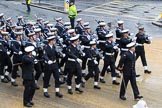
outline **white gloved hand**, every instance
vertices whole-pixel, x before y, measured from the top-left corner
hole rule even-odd
[[[7,51],[7,55],[10,55],[12,53],[9,51]]]
[[[118,47],[116,46],[112,47],[115,49],[118,49]]]
[[[52,64],[53,63],[50,59],[48,62],[48,64]]]
[[[76,58],[77,62],[82,63],[82,60],[78,58],[77,59]]]
[[[130,33],[130,36],[133,36],[134,34],[135,33]]]
[[[64,49],[66,46],[67,45],[63,45]]]
[[[81,49],[83,50],[84,49],[84,45],[81,45]]]
[[[37,64],[38,62],[38,60],[36,59],[34,59],[34,63]]]
[[[66,55],[64,54],[62,55],[63,59]]]
[[[94,59],[94,63],[97,65],[99,63],[95,60]]]
[[[85,56],[85,53],[82,53],[82,56]]]
[[[133,36],[132,41],[136,41],[137,37],[134,37]]]
[[[63,42],[63,38],[59,38],[59,41],[62,42]]]
[[[104,56],[101,58],[104,59]]]
[[[97,41],[97,44],[99,44],[99,41]]]
[[[20,52],[17,54],[22,55],[23,54],[22,51],[18,51]]]
[[[36,52],[34,51],[32,51],[32,55],[35,56],[36,56]]]
[[[149,40],[152,40],[152,37],[148,37]]]

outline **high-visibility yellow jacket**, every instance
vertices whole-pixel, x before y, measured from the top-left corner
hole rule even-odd
[[[68,11],[69,18],[75,18],[77,15],[77,10],[75,5],[73,5],[69,7],[69,13]]]
[[[27,0],[27,4],[31,4],[31,0]]]

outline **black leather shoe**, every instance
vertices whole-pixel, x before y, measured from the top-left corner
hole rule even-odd
[[[32,107],[31,103],[26,103],[28,104],[24,104],[25,107]]]
[[[143,98],[143,96],[139,96],[139,95],[135,97],[135,101],[136,99],[137,101]]]
[[[36,83],[36,86],[35,86],[38,91],[40,88]]]
[[[44,92],[44,96],[47,98],[50,98],[50,94],[49,96],[48,92]]]
[[[101,89],[101,87],[94,85],[94,89]]]
[[[8,83],[8,80],[5,78],[0,80],[2,81],[0,82],[7,83]]]
[[[63,96],[60,92],[56,92],[55,96],[56,94],[56,97],[62,98]]]
[[[136,77],[140,77],[142,75],[138,74],[137,73]]]
[[[15,82],[11,82],[11,85],[17,87],[19,85]]]
[[[29,102],[33,107],[34,103],[34,102],[31,101]]]
[[[111,84],[116,85],[120,85],[120,83],[115,80],[111,82],[113,83]]]
[[[82,82],[81,85],[84,89],[85,87],[85,82]]]
[[[18,74],[15,76],[20,77],[20,75]]]
[[[9,76],[5,75],[5,77],[8,81],[9,83],[11,80],[11,78]]]
[[[60,85],[65,84],[65,81],[59,81]]]
[[[107,73],[111,72],[111,69],[109,67],[107,70]]]
[[[121,78],[121,74],[120,76],[118,72],[116,76],[117,78]]]
[[[73,93],[72,89],[68,89],[68,93],[72,95]]]
[[[126,100],[126,97],[124,96],[120,96],[121,101],[122,100]]]
[[[145,70],[144,73],[147,74],[151,74],[151,71],[147,70]]]
[[[102,83],[106,83],[107,82],[103,79],[100,79],[101,84]]]
[[[82,92],[84,91],[79,88],[75,88],[75,91],[79,93],[84,93]]]

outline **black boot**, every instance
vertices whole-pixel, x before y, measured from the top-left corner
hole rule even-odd
[[[120,96],[121,101],[122,100],[126,100],[126,97],[124,96]]]
[[[84,91],[79,88],[75,88],[75,91],[79,93],[84,93],[82,92]]]
[[[143,98],[144,97],[139,95],[135,97],[135,101],[136,99],[137,101]]]
[[[50,98],[50,94],[49,96],[48,92],[44,92],[44,96],[47,98]]]
[[[120,83],[115,80],[111,82],[113,83],[111,84],[116,85],[120,85]]]
[[[106,81],[105,80],[100,78],[100,82],[102,83],[106,83]]]
[[[11,85],[17,87],[19,85],[15,82],[11,82]]]
[[[151,71],[147,70],[144,70],[144,73],[147,74],[151,74]]]
[[[9,76],[5,75],[5,77],[8,81],[9,83],[11,80],[11,78]]]
[[[94,85],[94,89],[100,89],[102,88],[97,85]]]
[[[0,80],[2,81],[0,82],[7,83],[8,83],[8,80],[5,78]]]
[[[73,93],[72,89],[68,89],[68,93],[72,95]]]
[[[56,94],[56,97],[62,98],[63,96],[60,92],[56,92],[55,96]]]

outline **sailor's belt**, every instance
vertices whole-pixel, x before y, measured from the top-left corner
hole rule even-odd
[[[74,59],[68,58],[68,61],[77,61]]]
[[[120,38],[116,38],[116,40],[120,40]]]
[[[86,60],[96,60],[98,58],[89,58]]]
[[[139,46],[145,46],[142,44],[136,43],[138,47]]]
[[[129,50],[125,48],[121,48],[121,51],[127,51]]]
[[[110,55],[110,56],[115,54],[113,53],[105,53],[105,55]]]
[[[101,40],[98,41],[101,43],[105,43],[107,41]]]
[[[90,46],[84,46],[84,48],[90,48]]]
[[[19,54],[17,52],[13,52],[15,54]]]

